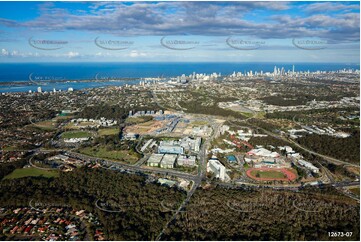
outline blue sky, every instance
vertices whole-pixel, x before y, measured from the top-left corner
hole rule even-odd
[[[218,2],[168,2],[0,2],[0,62],[165,62],[314,62],[359,63],[360,55],[360,15],[359,2]]]

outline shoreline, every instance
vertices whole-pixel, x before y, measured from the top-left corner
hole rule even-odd
[[[61,83],[78,83],[97,82],[101,83],[104,82],[119,82],[124,81],[122,82],[133,81],[138,81],[142,79],[143,78],[130,78],[124,77],[126,78],[112,79],[108,79],[110,80],[104,79],[100,79],[102,80],[96,79],[82,79],[68,80],[64,80],[50,81],[52,80],[46,81],[39,81],[39,82],[27,80],[15,81],[9,81],[1,82],[0,80],[0,87],[3,86],[24,86],[39,85],[43,85]]]

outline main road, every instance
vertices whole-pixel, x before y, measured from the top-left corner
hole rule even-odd
[[[158,235],[156,240],[159,241],[168,227],[177,217],[180,212],[186,207],[195,191],[200,186],[202,181],[205,177],[206,173],[207,155],[207,150],[209,149],[211,140],[212,140],[217,136],[219,132],[219,128],[220,128],[222,124],[215,124],[213,127],[213,131],[211,136],[209,138],[205,139],[204,143],[202,145],[199,155],[199,165],[198,174],[193,181],[192,187],[188,193],[187,192],[187,196],[185,199],[174,213],[172,217],[167,221],[159,235]]]
[[[347,165],[352,166],[359,167],[359,165],[354,164],[337,159],[326,155],[321,154],[317,152],[311,150],[302,146],[293,140],[292,139],[288,139],[280,135],[278,135],[265,129],[254,124],[249,123],[249,120],[242,120],[244,121],[250,125],[263,131],[264,133],[269,135],[278,139],[280,139],[286,142],[294,144],[297,147],[309,153],[322,158],[334,164],[339,165]]]

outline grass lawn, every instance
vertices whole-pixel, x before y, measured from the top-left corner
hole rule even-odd
[[[118,128],[103,128],[105,129],[100,129],[98,130],[98,134],[101,136],[114,135],[118,135],[120,131],[119,130]]]
[[[136,117],[130,117],[125,120],[125,123],[128,124],[134,124],[143,123],[151,120],[154,118],[151,116],[140,116]]]
[[[240,112],[241,114],[247,118],[250,118],[254,116],[254,114],[249,112]]]
[[[55,129],[57,125],[55,121],[49,120],[44,121],[38,122],[32,125],[41,129],[47,130],[51,130]]]
[[[32,168],[25,168],[15,169],[13,172],[6,176],[5,177],[4,179],[13,179],[25,177],[29,177],[30,176],[35,177],[40,176],[49,178],[51,177],[55,177],[59,176],[59,172],[57,171],[51,171],[43,170],[31,167]]]
[[[64,126],[65,129],[70,130],[76,130],[80,128],[74,125],[76,124],[70,122],[68,123]]]
[[[193,127],[207,125],[209,124],[209,122],[200,120],[196,120],[196,121],[191,122],[191,124]]]
[[[80,138],[91,137],[92,135],[92,134],[86,131],[67,131],[69,132],[65,132],[61,134],[61,138],[65,139],[76,138]]]
[[[15,151],[20,149],[18,147],[10,146],[3,146],[5,147],[0,147],[3,151]]]
[[[155,124],[155,121],[148,121],[144,122],[140,124],[139,125],[139,126],[144,127],[145,127],[149,128]]]
[[[96,125],[92,122],[83,122],[75,123],[69,122],[65,127],[66,129],[77,130],[81,129],[82,128],[87,128],[87,126],[91,126],[89,127]]]
[[[360,196],[360,187],[356,187],[354,188],[350,188],[349,190],[353,193],[358,196]]]
[[[79,150],[79,152],[84,154],[87,155],[95,157],[108,159],[125,162],[131,164],[132,164],[136,163],[139,159],[139,158],[136,153],[133,152],[128,150],[112,150],[108,151],[105,147],[87,147]]]
[[[281,178],[285,178],[285,176],[282,172],[276,171],[263,171],[253,170],[252,172],[251,170],[251,175],[256,176],[254,177],[264,178],[269,179],[267,178],[276,179]],[[259,176],[256,175],[259,174]]]
[[[60,120],[65,120],[74,118],[74,115],[60,115],[56,116],[53,120],[55,121]]]

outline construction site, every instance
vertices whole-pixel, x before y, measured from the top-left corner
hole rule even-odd
[[[132,122],[128,122],[128,124],[123,131],[124,137],[142,136],[146,135],[153,136],[165,136],[182,137],[184,136],[201,137],[205,138],[210,136],[212,132],[212,125],[216,122],[222,122],[222,120],[215,120],[208,118],[207,119],[190,115],[186,115],[181,113],[166,111],[164,113],[146,114],[143,115],[139,114],[135,117],[130,115],[127,120],[132,120]]]

